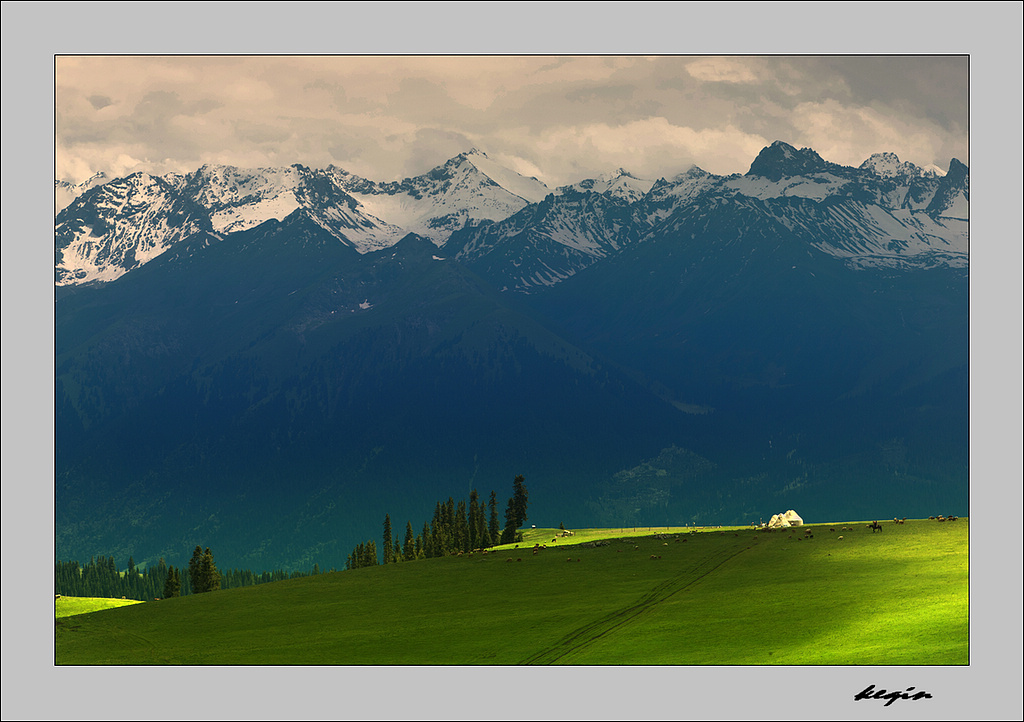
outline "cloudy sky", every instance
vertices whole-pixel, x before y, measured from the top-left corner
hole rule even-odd
[[[100,171],[117,176],[140,170],[156,173],[191,171],[207,162],[256,167],[301,164],[321,168],[331,164],[374,180],[387,181],[420,174],[473,147],[523,174],[536,177],[553,187],[622,167],[643,178],[671,177],[694,164],[714,173],[745,172],[760,149],[778,139],[799,147],[810,146],[828,161],[857,166],[874,152],[891,151],[917,165],[947,167],[952,156],[968,163],[968,55],[654,55],[444,55],[58,56],[55,61],[56,177],[79,182]]]

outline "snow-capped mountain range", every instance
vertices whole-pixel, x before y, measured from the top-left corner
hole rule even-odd
[[[382,184],[332,167],[259,169],[205,166],[187,174],[96,179],[56,190],[76,197],[55,216],[55,537],[59,555],[79,559],[114,551],[152,561],[203,542],[250,568],[339,563],[357,541],[378,534],[382,508],[396,518],[421,518],[424,499],[446,498],[454,483],[487,486],[524,472],[545,516],[583,528],[684,519],[743,525],[785,501],[820,518],[863,518],[966,509],[969,465],[969,380],[968,167],[954,159],[944,175],[877,153],[856,168],[829,163],[812,150],[776,143],[760,151],[745,174],[715,175],[695,167],[669,178],[642,180],[621,170],[553,190],[472,150],[418,177]]]
[[[725,215],[731,202],[753,208],[823,252],[845,260],[850,267],[968,265],[969,169],[954,158],[947,174],[900,161],[893,153],[875,153],[856,169],[827,162],[810,148],[800,150],[778,140],[759,154],[745,175],[716,176],[695,167],[671,179],[641,180],[623,170],[552,190],[535,178],[527,178],[499,164],[477,149],[461,154],[423,175],[383,184],[331,167],[317,170],[301,166],[253,169],[206,165],[191,173],[156,176],[140,173],[112,180],[100,173],[82,184],[55,181],[55,285],[113,281],[200,232],[215,239],[301,213],[343,243],[363,254],[391,246],[412,232],[446,248],[444,256],[475,264],[504,279],[503,287],[520,291],[556,284],[589,265],[651,237],[674,233],[685,239],[698,233],[687,221],[713,208]]]

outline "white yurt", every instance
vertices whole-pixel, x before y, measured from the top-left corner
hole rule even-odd
[[[793,510],[789,510],[784,513],[773,515],[768,525],[769,528],[785,528],[803,525],[803,519]]]

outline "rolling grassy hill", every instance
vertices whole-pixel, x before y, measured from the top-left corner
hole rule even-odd
[[[604,665],[966,665],[968,661],[968,521],[947,523],[915,519],[873,534],[864,522],[810,525],[814,538],[804,539],[807,527],[773,532],[750,529],[589,530],[552,543],[556,530],[526,530],[524,542],[487,553],[380,566],[142,604],[62,618],[56,626],[55,661],[58,665],[513,665],[525,664]],[[535,555],[534,544],[547,544]]]

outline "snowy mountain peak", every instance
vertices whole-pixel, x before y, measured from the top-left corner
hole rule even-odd
[[[523,246],[513,261],[524,274],[509,287],[526,288],[559,282],[572,273],[654,233],[675,233],[699,207],[712,216],[728,206],[776,215],[775,221],[790,230],[822,224],[844,229],[818,248],[856,263],[906,264],[911,257],[937,263],[965,263],[969,209],[969,168],[953,158],[948,173],[940,175],[899,160],[895,153],[876,153],[855,169],[824,161],[815,151],[777,141],[760,152],[746,175],[717,176],[695,166],[669,180],[643,180],[622,168],[551,192],[540,180],[523,176],[475,147],[416,177],[380,184],[332,166],[322,171],[297,164],[281,168],[248,169],[207,163],[191,173],[156,176],[142,173],[111,180],[100,174],[80,185],[55,180],[57,285],[113,280],[199,232],[222,237],[299,214],[360,254],[391,247],[410,233],[442,246],[458,231],[463,254],[482,258],[493,249],[525,244],[553,255],[535,264]],[[508,245],[498,237],[519,239]]]
[[[60,180],[55,180],[54,212],[55,216],[80,196],[92,188],[105,184],[111,180],[104,172],[100,171],[81,183],[74,183],[70,181]]]
[[[912,179],[926,175],[922,169],[910,162],[900,162],[896,154],[891,152],[875,153],[864,161],[859,168],[870,172],[882,178],[897,178]]]
[[[673,178],[673,182],[680,182],[685,180],[698,179],[709,177],[711,174],[696,165],[691,165],[690,168],[683,173],[679,174]]]
[[[599,193],[624,200],[629,203],[633,203],[646,195],[656,183],[652,180],[640,179],[622,168],[618,168],[615,172],[602,174],[595,178],[587,179],[571,185],[560,187],[557,192],[561,194],[571,191],[586,191]]]

